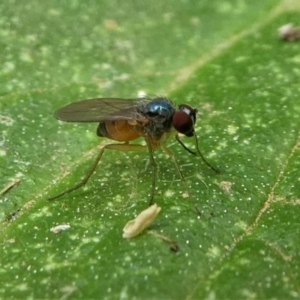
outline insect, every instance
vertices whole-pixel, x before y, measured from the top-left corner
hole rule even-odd
[[[212,167],[206,160],[199,149],[197,137],[194,129],[197,110],[185,104],[179,105],[178,110],[169,99],[162,97],[151,98],[124,99],[118,98],[101,98],[84,100],[72,103],[59,109],[55,113],[55,117],[59,120],[67,122],[98,122],[97,135],[103,137],[119,142],[105,145],[100,150],[95,160],[83,179],[77,184],[71,188],[49,199],[54,200],[85,185],[95,170],[105,150],[132,151],[148,150],[150,163],[152,170],[152,183],[149,206],[153,204],[156,181],[156,165],[154,160],[153,151],[160,146],[172,159],[180,177],[184,182],[184,178],[173,154],[166,146],[166,141],[172,134],[182,147],[191,154],[200,156],[209,167],[218,173],[218,170]],[[195,151],[190,150],[180,139],[179,134],[194,138],[195,147]],[[146,145],[129,143],[142,136],[145,139]]]

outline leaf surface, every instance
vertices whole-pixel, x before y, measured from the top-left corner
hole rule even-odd
[[[5,299],[26,298],[64,299],[68,298],[107,299],[291,299],[299,297],[299,217],[300,71],[300,44],[278,40],[277,29],[288,22],[299,26],[300,8],[297,1],[208,1],[197,1],[153,3],[105,1],[98,3],[63,2],[51,0],[46,2],[29,1],[22,3],[11,1],[0,4],[2,19],[0,25],[1,45],[0,93],[0,162],[1,166],[0,189],[8,187],[0,196],[1,212],[0,297]],[[196,129],[202,151],[209,162],[220,169],[218,176],[198,158],[191,155],[171,139],[168,144],[182,170],[190,193],[189,199],[171,159],[159,150],[154,153],[158,168],[158,179],[155,202],[163,208],[150,229],[178,243],[180,251],[173,253],[166,242],[147,231],[133,240],[122,239],[122,227],[148,205],[151,182],[151,173],[147,152],[126,152],[106,151],[97,169],[86,186],[54,202],[47,203],[46,199],[78,183],[92,163],[100,146],[110,141],[96,138],[95,124],[70,124],[59,122],[52,117],[55,110],[73,101],[98,97],[114,97],[135,98],[142,91],[150,95],[165,95],[178,104],[185,103],[199,109]],[[70,229],[55,234],[49,229],[60,224],[70,224]],[[193,149],[193,142],[184,137],[185,144]],[[19,183],[9,189],[9,184],[18,179]],[[200,210],[201,216],[196,215],[193,204]]]

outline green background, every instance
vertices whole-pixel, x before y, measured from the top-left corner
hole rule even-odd
[[[0,190],[17,178],[20,183],[0,197],[1,239],[0,258],[0,299],[69,299],[295,299],[300,297],[299,195],[300,191],[299,167],[300,121],[300,42],[289,43],[278,40],[277,29],[288,22],[300,26],[300,1],[259,0],[249,1],[167,1],[152,3],[144,1],[31,1],[6,1],[0,4],[0,173]],[[128,220],[147,207],[151,183],[150,170],[147,166],[147,153],[131,153],[107,152],[86,187],[51,203],[45,200],[80,181],[100,147],[109,141],[96,137],[96,124],[70,124],[58,122],[52,115],[56,109],[73,101],[94,97],[136,97],[142,91],[150,95],[165,95],[178,104],[185,103],[199,109],[196,129],[202,151],[210,162],[221,170],[221,175],[214,174],[200,159],[189,154],[171,139],[169,145],[182,169],[191,193],[190,201],[184,197],[184,186],[177,176],[172,161],[160,150],[155,152],[159,178],[155,200],[163,210],[150,228],[176,241],[181,248],[174,254],[165,242],[147,232],[130,241],[122,239],[122,229]],[[59,224],[70,224],[71,228],[59,234],[50,233],[50,228]],[[202,216],[195,215],[192,203],[196,204]],[[193,148],[192,141],[185,137],[184,142]]]

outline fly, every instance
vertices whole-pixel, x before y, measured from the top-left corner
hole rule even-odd
[[[152,183],[149,206],[153,204],[156,181],[156,165],[154,160],[153,151],[160,147],[172,158],[180,178],[184,181],[184,178],[173,154],[166,146],[166,141],[172,134],[182,147],[191,154],[201,157],[205,164],[218,173],[220,172],[209,164],[200,151],[198,144],[198,140],[194,129],[197,110],[185,104],[180,104],[177,109],[168,98],[157,97],[152,99],[144,98],[131,99],[111,98],[101,98],[84,100],[72,103],[59,109],[55,113],[55,117],[59,120],[67,122],[94,122],[99,123],[97,129],[97,135],[118,142],[105,145],[100,150],[95,160],[83,179],[77,184],[71,188],[49,199],[54,200],[85,185],[95,170],[105,150],[132,151],[148,150],[149,158],[152,171]],[[179,139],[179,134],[194,138],[195,150],[191,150]],[[146,145],[130,143],[140,137],[145,139]]]

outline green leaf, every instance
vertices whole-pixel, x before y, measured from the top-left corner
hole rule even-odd
[[[21,3],[12,0],[0,5],[1,66],[0,135],[0,201],[1,207],[0,298],[64,299],[69,297],[91,299],[299,299],[299,217],[300,95],[300,44],[285,42],[278,38],[277,29],[288,22],[300,26],[300,6],[298,1],[196,1],[164,1],[160,3],[103,1],[95,2],[28,1]],[[172,160],[160,150],[155,151],[155,159],[158,166],[158,177],[155,201],[162,209],[150,229],[134,239],[122,239],[122,227],[148,205],[151,186],[151,173],[147,152],[128,152],[106,151],[97,169],[86,186],[53,202],[45,200],[78,183],[94,160],[99,148],[111,141],[96,138],[96,124],[59,123],[52,115],[55,110],[72,101],[94,97],[136,97],[141,90],[150,95],[166,95],[176,103],[185,103],[199,109],[196,130],[202,151],[210,163],[222,172],[217,175],[198,158],[191,155],[171,139],[168,143],[180,166],[191,195],[186,199],[186,188],[177,174]],[[158,234],[177,242],[180,251],[174,253]],[[60,224],[70,224],[69,230],[55,234],[49,229]],[[193,148],[193,140],[183,138],[188,147]],[[197,217],[194,204],[202,214]]]

